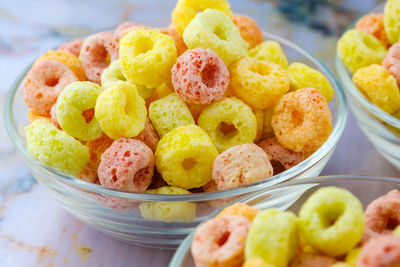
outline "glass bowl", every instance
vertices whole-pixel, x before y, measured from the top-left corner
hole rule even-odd
[[[103,232],[125,242],[143,246],[165,248],[176,248],[187,235],[201,222],[219,207],[239,197],[271,186],[284,181],[293,179],[318,176],[331,156],[343,132],[347,117],[347,108],[343,90],[331,71],[321,62],[293,43],[272,34],[265,33],[264,38],[279,41],[289,60],[303,62],[320,71],[328,78],[335,90],[335,96],[330,105],[333,121],[333,130],[328,140],[311,156],[296,166],[271,178],[249,185],[227,191],[211,193],[200,193],[189,195],[162,195],[120,192],[81,180],[44,165],[33,159],[27,152],[23,129],[27,124],[27,114],[28,108],[24,102],[23,91],[23,83],[25,75],[31,66],[27,66],[16,79],[9,91],[6,99],[4,112],[6,129],[12,141],[30,169],[32,174],[41,185],[45,187],[60,204],[73,215]],[[195,218],[188,222],[179,222],[179,218],[173,218],[174,222],[152,221],[143,218],[139,209],[140,203],[145,202],[167,202],[171,203],[184,202],[190,202],[196,204]]]
[[[244,197],[234,202],[240,202],[245,203],[259,209],[264,209],[272,207],[278,208],[282,210],[288,210],[292,211],[297,215],[301,206],[313,192],[322,187],[330,186],[334,186],[346,189],[352,192],[355,196],[359,198],[365,208],[370,202],[379,197],[394,189],[400,189],[400,179],[396,178],[390,178],[354,176],[346,176],[329,176],[286,182]],[[174,255],[170,263],[169,267],[195,267],[191,252],[190,247],[193,240],[194,232],[192,232],[182,243]],[[217,215],[216,211],[213,217]]]
[[[344,86],[346,94],[349,100],[349,104],[361,129],[380,154],[386,158],[390,162],[400,171],[400,120],[393,116],[385,112],[366,98],[355,86],[352,81],[352,76],[338,56],[336,54],[336,66],[340,79]],[[383,12],[384,4],[381,4],[367,13],[376,13]],[[349,28],[353,28],[356,22],[355,20]]]

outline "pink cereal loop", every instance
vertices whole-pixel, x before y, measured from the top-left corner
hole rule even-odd
[[[304,154],[302,151],[298,152],[293,151],[283,147],[278,141],[276,137],[272,137],[264,140],[256,144],[263,149],[267,154],[272,165],[274,170],[274,175],[275,175],[285,170],[289,169],[293,167],[304,160]]]
[[[250,225],[250,221],[246,217],[237,215],[226,215],[209,220],[197,228],[191,248],[192,253],[196,266],[241,266],[244,260],[244,248],[246,239]]]
[[[27,105],[37,114],[49,117],[51,108],[55,104],[59,94],[64,88],[64,87],[73,82],[78,81],[78,79],[72,71],[67,66],[60,62],[52,60],[42,60],[30,69],[25,79],[24,90],[24,98]]]
[[[356,267],[382,267],[397,266],[400,262],[400,237],[394,235],[388,234],[383,234],[385,235],[380,235],[375,238],[371,239],[368,243],[363,246],[357,261]]]
[[[81,51],[79,57],[82,62],[82,66],[89,81],[100,83],[102,71],[112,62],[119,58],[119,42],[116,36],[109,32],[101,32],[91,36],[83,43]],[[110,62],[107,62],[107,55],[111,56],[110,57]]]
[[[154,170],[154,162],[153,153],[149,147],[139,140],[128,138],[121,138],[114,141],[112,145],[102,154],[100,164],[98,170],[98,175],[100,184],[106,187],[118,190],[130,192],[144,192],[150,184],[151,182]]]
[[[84,41],[83,39],[74,39],[70,41],[64,43],[58,47],[58,50],[62,50],[70,53],[78,57],[80,53],[81,48]]]
[[[159,141],[159,138],[149,118],[146,118],[144,130],[138,135],[135,137],[133,138],[141,141],[145,144],[146,144],[154,153],[156,149]]]
[[[400,42],[398,42],[391,46],[388,51],[382,63],[383,67],[385,67],[394,78],[396,79],[398,86],[400,86]]]
[[[197,48],[192,50],[188,50],[179,57],[176,64],[172,67],[172,83],[177,94],[186,102],[196,104],[209,104],[217,101],[221,99],[226,91],[229,83],[229,73],[225,65],[218,55],[209,49]]]
[[[400,192],[397,190],[392,190],[387,194],[376,199],[369,204],[365,212],[366,224],[366,229],[367,229],[377,234],[391,232],[396,226],[400,224]],[[374,236],[374,234],[370,233],[369,236]],[[368,231],[365,232],[368,234]]]

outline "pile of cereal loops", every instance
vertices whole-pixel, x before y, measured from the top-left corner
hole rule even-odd
[[[247,16],[232,13],[227,0],[204,1],[179,0],[172,14],[172,24],[167,28],[153,28],[128,21],[119,25],[115,32],[99,32],[83,40],[77,39],[61,45],[57,51],[50,50],[38,58],[26,76],[24,88],[25,103],[31,108],[28,114],[29,124],[25,129],[28,150],[31,156],[41,163],[91,183],[126,192],[161,194],[186,194],[227,190],[269,178],[298,164],[315,152],[330,136],[332,129],[332,119],[328,104],[335,92],[326,77],[316,70],[299,62],[289,64],[279,43],[269,40],[263,42],[263,35],[256,22]],[[154,219],[154,210],[163,209],[164,202],[156,206],[146,203],[140,207],[144,217]],[[188,209],[186,221],[193,217],[192,206],[180,203],[175,210]],[[169,220],[175,216],[169,214],[162,219]]]
[[[191,247],[191,251],[196,267],[228,266],[233,267],[375,267],[385,267],[400,266],[400,192],[396,190],[391,191],[371,202],[364,211],[361,202],[350,192],[344,189],[332,186],[319,188],[301,206],[298,217],[292,212],[272,208],[260,210],[242,203],[236,203],[224,209],[213,219],[208,220],[196,229]]]
[[[338,56],[353,75],[353,83],[365,97],[381,109],[400,120],[400,44],[399,40],[400,36],[400,1],[396,0],[388,0],[385,5],[384,12],[376,14],[368,14],[360,18],[356,24],[355,28],[345,32],[338,42],[337,47]]]

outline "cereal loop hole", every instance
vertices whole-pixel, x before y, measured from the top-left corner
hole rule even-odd
[[[228,137],[232,137],[236,135],[238,132],[238,131],[234,125],[229,123],[224,122],[222,121],[219,125],[218,127],[220,132],[224,134],[224,135]]]
[[[187,158],[183,160],[182,165],[183,169],[185,169],[187,171],[195,167],[197,163],[193,158]]]
[[[217,81],[217,77],[219,73],[218,74],[218,69],[216,65],[210,64],[206,64],[206,65],[203,69],[200,74],[202,82],[208,87],[213,87]]]
[[[217,243],[220,247],[224,245],[228,240],[230,236],[230,232],[226,231],[228,232],[225,232],[218,238]]]
[[[82,111],[82,115],[85,119],[86,123],[90,123],[93,120],[94,116],[94,108],[93,108],[86,110]]]
[[[52,87],[56,86],[59,82],[59,77],[55,76],[51,77],[49,77],[45,82],[46,86]]]
[[[224,41],[228,40],[227,39],[227,30],[225,26],[221,24],[220,24],[216,26],[213,32],[218,38]]]
[[[150,39],[152,38],[146,37],[141,37],[136,43],[135,41],[134,52],[136,55],[143,54],[147,52],[153,48],[154,44],[154,42]]]

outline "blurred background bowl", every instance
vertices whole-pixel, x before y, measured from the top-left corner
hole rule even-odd
[[[397,118],[385,112],[366,98],[355,86],[352,81],[352,76],[338,56],[336,54],[336,66],[339,77],[343,85],[351,108],[361,129],[380,154],[390,162],[400,171],[400,120]],[[384,4],[380,4],[367,13],[379,13],[383,12]],[[353,28],[357,21],[356,19],[349,28]]]
[[[400,188],[400,179],[391,178],[352,176],[326,176],[320,177],[287,182],[247,196],[237,201],[247,204],[259,209],[264,209],[273,207],[283,210],[289,210],[293,212],[297,215],[302,205],[312,193],[322,187],[330,186],[334,186],[346,189],[350,191],[363,203],[364,210],[370,202],[392,190]],[[170,263],[169,267],[195,267],[190,248],[193,239],[194,233],[193,231],[182,243],[174,255]]]
[[[35,178],[66,210],[81,220],[95,227],[101,231],[122,241],[142,246],[175,249],[187,235],[201,222],[221,206],[241,196],[258,191],[287,180],[318,176],[330,158],[343,132],[347,117],[347,108],[343,90],[333,74],[322,62],[291,42],[270,33],[264,33],[264,39],[274,40],[280,43],[290,62],[299,61],[316,69],[326,76],[335,90],[335,96],[329,105],[332,113],[333,125],[333,130],[328,140],[311,156],[296,166],[275,176],[259,182],[235,189],[213,193],[203,193],[188,195],[160,195],[131,193],[121,192],[105,188],[96,184],[92,184],[68,175],[61,173],[57,170],[39,163],[28,154],[23,130],[27,123],[27,114],[28,108],[24,102],[23,91],[24,77],[31,66],[27,66],[18,77],[9,90],[4,107],[4,118],[7,132],[19,152]],[[195,220],[188,222],[172,222],[150,221],[143,218],[139,208],[140,203],[145,201],[149,202],[190,202],[196,204]]]

